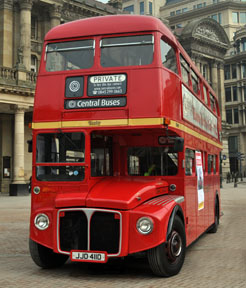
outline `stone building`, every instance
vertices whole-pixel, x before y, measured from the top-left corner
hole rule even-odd
[[[151,15],[160,18],[160,8],[164,3],[166,1],[160,0],[122,0],[122,7],[123,11],[133,14],[144,15]]]
[[[213,19],[221,25],[226,33],[230,44],[226,54],[222,61],[217,61],[217,66],[224,67],[224,78],[221,72],[219,77],[224,83],[224,90],[223,94],[219,95],[222,107],[224,124],[224,149],[226,150],[228,142],[229,155],[224,151],[223,167],[229,165],[230,160],[230,172],[236,172],[242,170],[243,173],[246,173],[246,161],[240,159],[239,154],[246,154],[246,62],[246,0],[237,0],[233,1],[227,0],[195,0],[191,1],[185,0],[167,0],[160,9],[160,17],[167,19],[171,29],[179,34],[179,31],[185,29],[186,25],[195,20],[208,19]],[[203,74],[211,84],[212,79],[213,61],[209,61],[206,65],[206,58],[202,57],[200,65],[200,69]]]
[[[44,36],[49,29],[59,24],[81,18],[116,14],[118,10],[110,6],[94,0],[15,0],[0,0],[0,189],[1,193],[9,193],[9,186],[13,191],[16,189],[26,188],[26,184],[31,176],[31,154],[27,150],[27,140],[31,138],[31,130],[28,125],[32,120],[32,112],[34,100],[35,87],[37,68],[38,70]]]

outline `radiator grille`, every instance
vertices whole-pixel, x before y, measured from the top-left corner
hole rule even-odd
[[[82,250],[101,251],[105,251],[109,254],[118,254],[120,249],[120,243],[121,217],[119,212],[111,212],[103,210],[83,209],[78,210],[60,210],[58,214],[58,250],[61,252],[69,252],[72,250]]]

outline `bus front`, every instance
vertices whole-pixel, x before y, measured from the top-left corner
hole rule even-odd
[[[54,267],[64,264],[69,257],[73,261],[106,263],[109,258],[122,257],[140,252],[147,251],[151,268],[156,274],[170,276],[178,273],[184,261],[185,243],[182,184],[182,161],[183,139],[175,132],[167,128],[163,115],[163,71],[160,60],[160,32],[156,30],[156,19],[146,17],[149,26],[141,31],[123,31],[122,21],[131,26],[131,21],[142,23],[142,17],[121,17],[117,34],[109,34],[109,23],[117,25],[111,17],[101,17],[60,26],[52,33],[58,36],[69,31],[67,27],[81,32],[87,21],[101,26],[108,33],[83,35],[62,39],[50,39],[46,37],[37,84],[33,121],[33,156],[32,205],[30,225],[30,252],[35,263],[43,268]],[[158,272],[154,262],[162,246],[167,244],[166,262],[161,264],[163,271]],[[166,81],[179,82],[172,72]],[[178,84],[168,88],[170,95],[174,94]]]

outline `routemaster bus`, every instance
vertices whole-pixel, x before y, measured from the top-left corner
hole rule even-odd
[[[45,38],[36,89],[32,126],[33,138],[32,198],[30,224],[30,253],[35,263],[44,268],[61,266],[67,261],[106,263],[111,259],[140,253],[146,256],[153,273],[160,276],[172,276],[179,272],[184,262],[186,248],[206,231],[216,232],[220,217],[220,198],[219,157],[221,149],[221,118],[216,95],[169,29],[159,19],[148,16],[118,15],[84,19],[57,26],[48,32]]]

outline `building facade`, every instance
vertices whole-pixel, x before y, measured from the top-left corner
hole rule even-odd
[[[162,0],[122,0],[122,7],[123,11],[127,12],[131,14],[146,15],[151,15],[160,18],[160,8],[164,3],[166,1]]]
[[[119,11],[111,6],[94,0],[74,0],[70,1],[66,0],[0,0],[0,192],[6,194],[11,190],[21,189],[25,189],[31,175],[32,165],[31,153],[28,153],[27,142],[32,136],[28,123],[32,122],[32,112],[34,101],[36,75],[39,65],[41,54],[43,39],[48,30],[57,25],[66,22],[87,17],[117,14]]]

